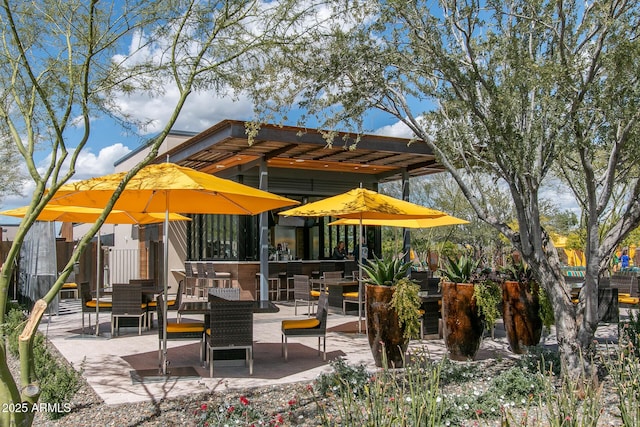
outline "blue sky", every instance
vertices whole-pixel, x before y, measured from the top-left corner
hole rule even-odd
[[[178,90],[168,83],[162,96],[152,98],[144,94],[131,94],[115,100],[121,110],[139,120],[153,120],[152,124],[145,129],[139,129],[139,135],[127,134],[111,120],[104,118],[93,118],[91,124],[92,130],[89,142],[78,159],[75,179],[82,179],[112,173],[116,161],[141,145],[143,141],[158,132],[167,121],[178,98]],[[213,92],[202,92],[191,94],[173,130],[200,132],[224,119],[250,120],[253,116],[253,107],[250,101],[241,94],[226,93],[223,97]],[[372,111],[367,117],[364,124],[366,128],[383,135],[402,137],[412,137],[407,128],[389,115],[378,111]],[[23,197],[6,197],[0,204],[0,209],[9,209],[29,204],[33,185],[28,179],[23,188]],[[553,197],[561,206],[570,206],[574,203],[568,194],[564,195],[554,190]],[[18,223],[18,219],[0,215],[0,224]],[[43,165],[47,165],[48,152],[42,152],[37,155]],[[80,138],[80,128],[77,135],[69,133],[69,147],[73,149],[73,138]],[[122,56],[130,51],[130,47],[125,45],[122,49]],[[288,124],[296,125],[294,116]],[[307,125],[313,128],[314,122]],[[151,55],[155,52],[144,52]],[[414,111],[421,111],[419,107]]]

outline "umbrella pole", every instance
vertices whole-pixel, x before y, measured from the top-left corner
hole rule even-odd
[[[168,310],[168,248],[169,244],[168,239],[169,235],[168,231],[169,221],[168,193],[167,195],[167,204],[165,213],[164,226],[163,263],[164,267],[163,272],[163,305],[161,309],[163,310],[163,338],[161,367],[163,375],[167,375],[167,367],[168,363],[167,356],[167,326],[168,320],[167,318]]]
[[[362,254],[362,239],[363,233],[362,218],[360,218],[359,228],[358,247],[359,249],[357,255],[359,272],[358,273],[359,290],[358,295],[358,312],[359,317],[358,324],[358,333],[362,333],[361,322],[362,324],[362,297],[364,289],[363,288]]]
[[[99,288],[100,284],[101,272],[101,227],[98,231],[97,239],[96,270],[96,307],[95,332],[95,336],[99,336],[99,312],[100,292]]]

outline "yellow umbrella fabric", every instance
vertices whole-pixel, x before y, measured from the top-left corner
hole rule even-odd
[[[403,220],[387,220],[365,219],[362,220],[362,225],[371,226],[383,226],[409,228],[428,228],[442,226],[465,224],[470,223],[468,221],[445,214],[443,216],[435,218],[409,219]],[[361,220],[354,219],[340,219],[330,223],[329,225],[359,225]]]
[[[145,166],[130,181],[116,203],[113,209],[135,212],[168,212],[199,214],[232,214],[251,215],[270,210],[298,204],[299,202],[229,180],[170,163],[164,163]],[[106,205],[115,190],[127,173],[123,172],[67,184],[60,188],[50,202],[52,204],[82,206],[102,208]]]
[[[363,219],[405,219],[434,218],[444,216],[443,212],[431,209],[369,190],[361,188],[357,188],[336,196],[330,197],[298,207],[279,212],[279,215],[288,216],[318,216],[333,216],[342,218]]]
[[[36,220],[43,221],[53,221],[79,223],[91,223],[96,221],[103,211],[103,209],[74,206],[47,205],[38,216]],[[164,221],[165,217],[165,213],[138,213],[116,210],[112,210],[110,214],[106,217],[105,223],[114,224],[145,224],[158,223]],[[23,218],[26,214],[29,207],[22,207],[0,212],[0,214],[9,216]],[[190,222],[190,218],[182,215],[173,213],[169,214],[169,221],[185,220]]]

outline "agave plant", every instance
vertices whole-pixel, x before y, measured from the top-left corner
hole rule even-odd
[[[448,264],[445,269],[440,270],[441,275],[453,283],[470,283],[477,269],[479,262],[479,260],[474,261],[471,257],[464,255],[457,259],[449,257],[448,260]]]
[[[406,276],[412,262],[405,262],[402,258],[385,260],[374,255],[374,260],[361,265],[362,269],[369,277],[364,280],[370,284],[382,286],[393,286],[397,281]]]

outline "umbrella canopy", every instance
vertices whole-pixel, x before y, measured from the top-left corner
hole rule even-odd
[[[383,226],[409,228],[428,228],[442,226],[465,224],[470,223],[468,221],[445,214],[443,216],[435,218],[412,219],[398,220],[386,220],[364,219],[362,221],[362,225],[371,226]],[[340,219],[330,223],[329,225],[359,225],[361,221],[354,219]]]
[[[114,205],[114,209],[138,212],[152,212],[165,211],[164,241],[168,243],[168,212],[199,214],[231,214],[250,215],[297,204],[299,202],[235,182],[171,163],[146,165],[130,180]],[[50,202],[51,204],[72,205],[104,208],[127,173],[123,172],[68,184],[61,186]],[[167,374],[167,341],[165,324],[160,358],[162,373]],[[164,244],[164,295],[168,293],[168,244]],[[163,321],[167,321],[167,299],[164,298]]]
[[[77,206],[47,205],[38,216],[36,220],[43,221],[52,221],[82,223],[91,223],[96,221],[103,211],[102,209]],[[139,213],[116,210],[112,210],[110,214],[106,217],[105,223],[112,224],[145,224],[158,223],[164,221],[165,213]],[[0,212],[0,214],[9,216],[22,218],[26,215],[28,208],[27,206]],[[190,218],[177,214],[172,213],[168,216],[170,221],[185,220],[190,222]]]
[[[330,197],[298,207],[279,212],[279,215],[288,216],[331,216],[356,220],[355,224],[359,224],[359,242],[362,242],[362,226],[364,220],[387,220],[433,218],[444,217],[446,213],[401,200],[362,188],[357,188],[344,193]],[[359,266],[359,318],[358,325],[361,332],[362,264],[362,254],[360,250],[358,262]]]
[[[233,214],[250,215],[299,203],[299,202],[229,180],[170,163],[148,165],[141,169],[130,181],[116,203],[114,209],[136,212],[170,212],[196,214]],[[83,206],[100,208],[104,207],[126,174],[122,172],[67,184],[60,188],[50,202],[51,204]]]
[[[91,223],[96,221],[102,213],[104,209],[76,206],[46,205],[37,218],[38,221],[46,221],[50,222],[57,221],[62,222]],[[117,210],[112,210],[105,220],[105,223],[114,224],[149,224],[162,222],[166,220],[174,221],[185,220],[190,221],[190,218],[177,214],[169,214],[167,218],[165,213],[145,213],[129,212]],[[23,218],[27,213],[28,208],[27,206],[0,212],[0,214],[10,216]],[[97,253],[98,257],[96,264],[100,265],[100,239],[97,239],[98,247]],[[99,304],[96,304],[96,324],[98,326],[99,312]],[[96,287],[96,297],[99,303],[100,296],[98,287]],[[96,325],[96,336],[99,334],[99,329]],[[97,275],[101,274],[98,270]]]
[[[446,215],[441,212],[362,188],[357,188],[344,193],[280,212],[279,215],[290,216],[331,216],[356,219],[406,219],[433,218]]]

